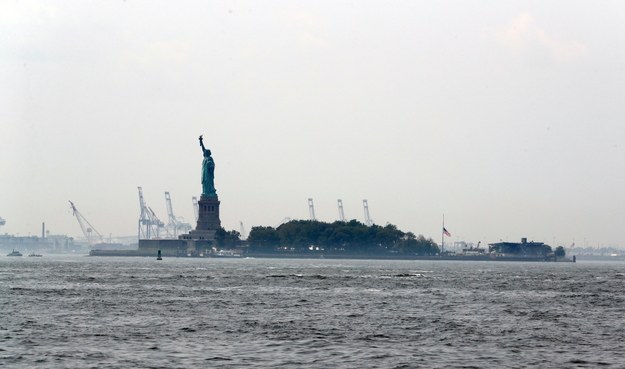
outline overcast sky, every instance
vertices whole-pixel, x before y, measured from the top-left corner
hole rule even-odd
[[[202,154],[197,138],[202,133],[216,163],[215,183],[221,204],[222,226],[239,231],[240,220],[248,231],[254,225],[277,226],[286,218],[308,219],[307,199],[313,197],[318,220],[338,220],[337,199],[343,199],[346,218],[364,221],[362,199],[368,200],[371,217],[376,224],[393,223],[403,230],[440,240],[442,215],[454,241],[517,241],[522,237],[555,245],[611,245],[625,247],[622,230],[625,222],[625,9],[622,1],[158,1],[4,1],[0,2],[0,216],[7,220],[0,233],[39,235],[43,221],[52,234],[82,235],[67,203],[70,199],[101,234],[114,236],[135,235],[140,211],[136,186],[143,186],[146,201],[162,220],[167,220],[164,192],[170,191],[175,215],[193,221],[192,196],[199,196]]]

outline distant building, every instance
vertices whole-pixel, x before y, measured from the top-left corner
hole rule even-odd
[[[526,256],[545,257],[553,253],[552,247],[542,242],[535,242],[533,241],[527,242],[527,238],[522,238],[520,243],[512,242],[501,242],[489,244],[489,252],[492,253],[505,255]]]
[[[34,251],[57,252],[71,252],[78,248],[78,245],[74,243],[74,239],[65,235],[49,235],[45,237],[29,236],[17,236],[5,234],[0,236],[0,251],[5,252],[8,250]]]

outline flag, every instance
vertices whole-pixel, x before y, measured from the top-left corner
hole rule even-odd
[[[444,235],[449,236],[447,237],[451,237],[451,234],[444,228],[446,227],[443,227],[443,231]]]

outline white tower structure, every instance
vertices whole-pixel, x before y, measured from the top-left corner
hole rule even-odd
[[[339,219],[341,222],[345,222],[345,218],[344,213],[342,200],[340,199],[337,200],[339,215]]]
[[[309,214],[311,222],[316,220],[314,209],[313,199],[312,198],[308,198]]]
[[[363,199],[363,206],[364,210],[365,224],[368,226],[372,226],[373,224],[372,220],[371,220],[369,212],[368,201],[365,199]]]

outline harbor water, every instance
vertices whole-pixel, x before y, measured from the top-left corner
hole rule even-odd
[[[223,368],[426,368],[625,367],[625,262],[545,263],[294,259],[232,259],[120,258],[45,255],[41,258],[0,258],[0,366],[15,368],[187,368],[198,367]]]

